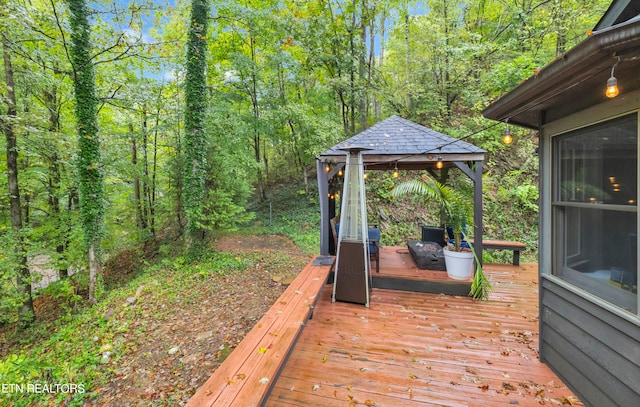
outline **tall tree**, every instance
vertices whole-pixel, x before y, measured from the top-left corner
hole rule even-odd
[[[208,20],[208,2],[204,0],[192,0],[191,13],[186,58],[185,99],[185,124],[184,147],[185,160],[184,169],[184,206],[186,218],[186,229],[189,247],[193,244],[194,240],[203,238],[201,220],[203,215],[201,206],[205,191],[206,167],[206,148],[207,140],[205,130],[205,120],[207,104],[206,73],[206,48]]]
[[[6,140],[7,174],[12,229],[16,236],[17,243],[14,247],[16,257],[18,261],[17,286],[22,304],[19,308],[19,318],[21,325],[25,326],[31,323],[35,317],[31,289],[31,278],[28,266],[22,228],[22,218],[19,185],[18,180],[18,151],[16,137],[13,124],[17,115],[15,88],[9,41],[4,30],[1,35],[3,50],[3,56],[7,95],[4,99],[7,106],[6,118],[1,121]]]
[[[78,166],[81,218],[89,260],[89,299],[92,303],[96,301],[95,291],[98,278],[101,274],[102,268],[100,252],[104,225],[104,175],[101,161],[100,142],[98,131],[97,102],[94,69],[90,55],[91,43],[91,33],[88,17],[89,12],[85,0],[68,0],[70,12],[71,40],[72,40],[71,53],[75,99],[75,112],[79,149]]]

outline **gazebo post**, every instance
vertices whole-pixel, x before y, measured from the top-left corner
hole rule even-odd
[[[328,178],[324,168],[324,162],[319,159],[316,159],[317,169],[317,177],[321,219],[320,220],[320,255],[329,255],[329,243],[330,235],[329,233],[330,223],[328,188]]]
[[[475,161],[475,174],[473,179],[474,183],[474,249],[481,267],[482,266],[483,244],[483,213],[482,190],[482,161]]]

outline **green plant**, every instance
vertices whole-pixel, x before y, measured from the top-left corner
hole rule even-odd
[[[418,180],[412,180],[406,181],[398,185],[392,192],[392,196],[396,197],[406,195],[416,195],[435,200],[441,204],[445,225],[453,230],[454,238],[453,250],[458,251],[463,251],[462,242],[463,238],[466,240],[465,228],[473,224],[473,206],[471,200],[457,191],[442,184],[425,174]],[[481,300],[487,300],[492,287],[486,276],[483,272],[482,265],[478,258],[473,245],[469,245],[474,257],[476,266],[473,283],[472,283],[469,296]]]
[[[474,256],[476,267],[472,284],[470,288],[469,296],[473,297],[474,299],[486,301],[492,288],[491,284],[486,276],[483,271],[482,264],[479,260],[474,248],[474,247],[471,243],[469,246]]]
[[[391,194],[394,198],[406,195],[415,195],[423,197],[426,200],[434,200],[441,204],[441,211],[445,225],[453,230],[454,238],[453,250],[458,251],[462,251],[462,233],[466,227],[472,225],[473,220],[472,215],[472,205],[471,200],[457,191],[439,182],[424,173],[420,179],[410,180],[401,183],[393,189]]]

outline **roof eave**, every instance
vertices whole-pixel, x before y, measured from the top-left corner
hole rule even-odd
[[[596,32],[557,59],[543,68],[535,75],[527,79],[517,87],[493,102],[481,112],[485,117],[495,120],[503,121],[509,118],[509,123],[534,129],[539,128],[539,123],[519,119],[518,115],[533,109],[542,102],[558,95],[570,87],[581,85],[575,80],[586,72],[595,71],[593,61],[605,60],[612,66],[615,61],[615,55],[625,50],[640,47],[640,20],[634,19],[628,22]]]

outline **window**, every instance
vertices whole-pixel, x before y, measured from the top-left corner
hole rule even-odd
[[[565,280],[619,307],[637,314],[638,308],[637,279],[637,180],[638,166],[637,153],[638,119],[636,113],[553,137],[553,201],[552,205],[554,274]]]

